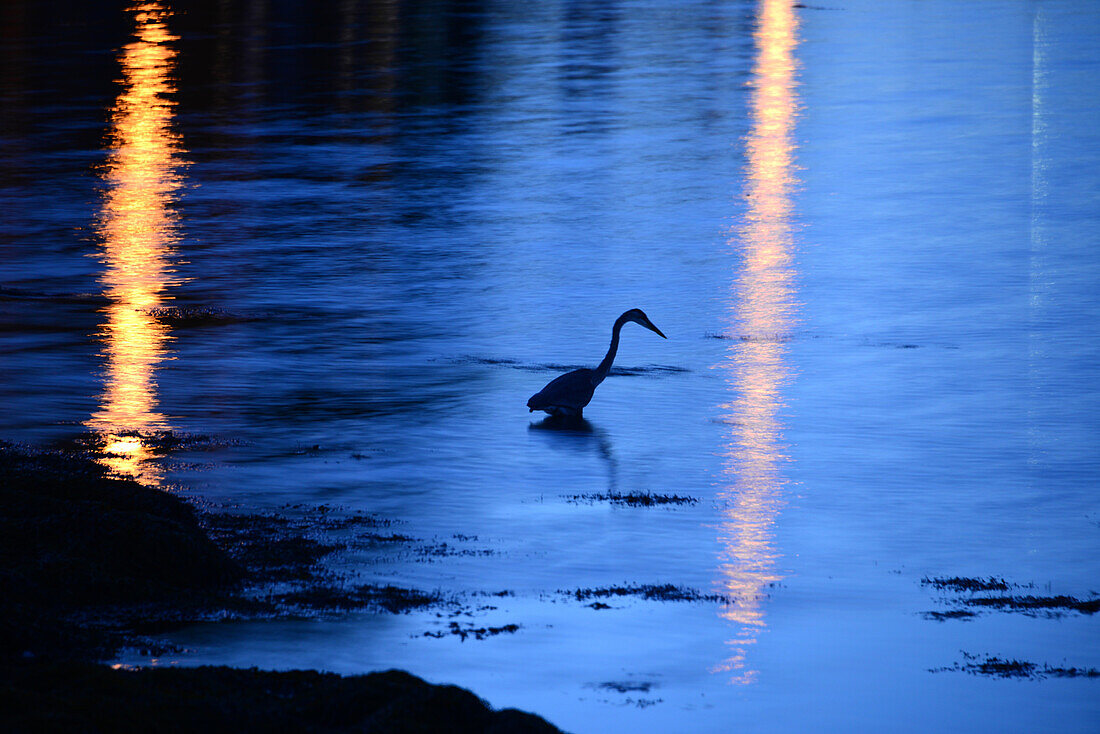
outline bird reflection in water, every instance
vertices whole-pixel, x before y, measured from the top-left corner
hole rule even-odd
[[[613,452],[611,439],[605,430],[580,417],[550,415],[539,422],[529,424],[528,430],[545,436],[552,447],[565,451],[585,453],[594,450],[606,464],[608,473],[608,493],[615,493],[618,489],[618,464]]]
[[[723,608],[721,615],[738,626],[734,637],[727,642],[730,650],[716,671],[731,673],[733,683],[751,683],[757,675],[748,662],[748,650],[766,624],[762,604],[769,587],[780,580],[772,530],[782,499],[784,455],[782,441],[782,389],[788,378],[786,339],[793,325],[794,293],[791,254],[794,245],[791,220],[791,195],[795,184],[793,131],[797,108],[794,52],[797,45],[797,19],[789,0],[762,0],[754,36],[756,47],[750,104],[751,128],[746,140],[746,192],[749,205],[744,222],[728,241],[740,257],[741,268],[733,287],[731,347],[722,365],[732,400],[723,406],[723,423],[730,426],[719,498],[726,505],[720,525],[719,589],[735,602]]]
[[[550,415],[540,421],[529,425],[529,429],[533,430],[554,431],[564,434],[592,435],[597,431],[593,423],[582,417],[575,417],[556,415]]]
[[[104,388],[98,409],[85,424],[100,435],[104,446],[101,462],[114,472],[131,475],[146,483],[158,485],[164,476],[151,455],[149,434],[169,428],[167,418],[158,411],[155,369],[166,357],[169,330],[155,318],[153,311],[167,300],[166,290],[176,282],[169,260],[178,237],[177,215],[171,207],[182,184],[183,149],[178,135],[170,128],[175,108],[173,72],[176,52],[170,44],[178,38],[170,34],[165,22],[170,12],[159,2],[143,2],[127,9],[134,24],[134,40],[121,49],[122,88],[112,109],[107,160],[103,170],[104,196],[95,227],[101,241],[105,271],[101,278],[109,302],[99,334],[104,344]]]

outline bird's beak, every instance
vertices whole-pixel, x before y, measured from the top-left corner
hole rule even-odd
[[[650,322],[646,322],[645,326],[663,338],[667,338],[657,327]]]

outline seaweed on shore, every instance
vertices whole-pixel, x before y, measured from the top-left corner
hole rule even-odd
[[[698,500],[694,497],[671,494],[658,494],[647,492],[632,492],[624,494],[619,492],[577,494],[564,496],[567,502],[576,503],[584,502],[586,503],[605,502],[615,505],[631,506],[636,507],[644,506],[697,504]]]
[[[953,619],[971,619],[977,616],[975,613],[968,610],[955,609],[942,612],[938,611],[929,611],[922,613],[925,619],[937,621],[945,621]]]
[[[1031,662],[986,655],[982,656],[961,651],[964,659],[962,663],[956,662],[952,666],[930,669],[930,672],[963,672],[974,675],[1007,679],[1016,678],[1039,680],[1052,677],[1061,678],[1100,678],[1100,671],[1095,668],[1055,666],[1047,664],[1040,665]]]
[[[609,681],[593,685],[595,688],[613,691],[623,694],[633,692],[649,693],[655,684],[651,681],[633,682],[627,681],[623,682],[615,681]]]
[[[512,623],[497,627],[476,627],[469,625],[464,627],[456,622],[450,622],[446,630],[431,632],[424,632],[422,636],[440,639],[449,635],[458,636],[464,643],[467,638],[472,636],[477,640],[482,640],[488,637],[506,633],[515,633],[520,629],[520,625]]]
[[[494,555],[495,551],[488,549],[480,549],[460,548],[445,541],[425,544],[414,549],[419,561],[424,562],[437,558],[452,557],[478,557]]]
[[[637,584],[629,585],[578,589],[569,591],[559,589],[559,593],[571,596],[578,601],[587,601],[595,599],[632,596],[652,601],[681,602],[715,602],[725,604],[734,604],[730,597],[719,594],[706,594],[696,589],[670,584]]]
[[[1035,588],[1032,584],[1022,585],[1009,582],[1004,579],[992,577],[987,579],[958,577],[940,578],[921,578],[921,584],[946,592],[955,592],[954,596],[944,599],[944,603],[957,604],[958,608],[944,612],[924,612],[925,618],[940,621],[951,619],[965,619],[974,617],[977,613],[968,609],[988,609],[1009,612],[1015,612],[1030,616],[1059,616],[1071,612],[1090,615],[1100,611],[1100,598],[1081,599],[1067,595],[1038,596],[1033,594],[993,594],[1023,588]]]
[[[607,682],[585,684],[585,688],[590,688],[602,693],[617,694],[626,698],[599,699],[604,703],[622,706],[632,706],[642,709],[662,703],[664,699],[654,698],[632,697],[638,694],[649,694],[658,684],[652,681],[605,681]]]
[[[162,324],[176,328],[235,323],[252,320],[254,318],[235,313],[217,307],[193,305],[195,306],[172,306],[151,308],[146,310],[147,314]]]
[[[292,592],[271,595],[266,599],[281,607],[294,607],[317,610],[332,610],[347,611],[356,609],[373,608],[396,614],[448,603],[439,591],[428,592],[390,585],[367,584],[350,588],[331,586],[312,586]]]
[[[242,440],[221,438],[209,435],[189,433],[165,429],[145,430],[128,429],[111,434],[117,438],[130,438],[137,439],[145,449],[158,455],[165,455],[171,452],[180,450],[193,451],[208,451],[242,445]],[[101,456],[112,454],[108,451],[109,439],[102,432],[88,431],[73,439],[73,443],[78,449],[92,451]]]
[[[327,505],[316,506],[286,505],[278,512],[254,513],[211,511],[201,515],[202,525],[225,552],[244,567],[251,586],[246,595],[252,600],[275,605],[279,608],[288,606],[312,609],[353,609],[374,605],[364,599],[360,590],[339,585],[339,577],[324,564],[325,560],[340,552],[415,543],[417,538],[394,532],[379,533],[377,529],[389,527],[394,521],[366,512],[347,513]],[[273,589],[288,585],[294,589],[276,594]]]
[[[317,518],[308,516],[296,518],[276,513],[249,514],[230,512],[208,512],[202,518],[203,525],[220,547],[246,569],[250,580],[256,583],[299,580],[317,580],[319,560],[347,546],[328,538],[316,537]]]
[[[938,590],[961,592],[989,591],[996,590],[1004,591],[1010,588],[1008,583],[1002,578],[991,577],[987,579],[959,577],[937,577],[933,578],[923,577],[920,582],[922,586],[930,586]]]
[[[1046,613],[1056,615],[1069,611],[1075,611],[1083,614],[1090,615],[1100,611],[1100,598],[1084,600],[1069,596],[1061,595],[1047,597],[1026,596],[975,597],[964,601],[968,606],[991,608],[1028,614]]]

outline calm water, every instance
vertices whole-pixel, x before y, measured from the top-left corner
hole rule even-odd
[[[533,710],[570,731],[1040,731],[1095,731],[1100,721],[1100,683],[1087,679],[1007,680],[934,670],[978,654],[1062,666],[1100,667],[1098,619],[1073,613],[1055,619],[1000,612],[937,623],[923,613],[947,608],[923,576],[1003,577],[1039,593],[1087,597],[1100,591],[1100,368],[1100,13],[1091,2],[847,2],[799,9],[786,2],[341,2],[324,11],[279,2],[161,2],[138,5],[4,3],[0,115],[0,438],[50,445],[97,437],[106,464],[177,492],[250,509],[326,503],[396,519],[399,532],[455,548],[455,556],[366,552],[340,561],[363,580],[457,593],[477,612],[463,623],[522,628],[484,641],[423,637],[447,625],[432,612],[195,626],[171,637],[189,651],[160,661],[360,672],[395,667],[472,688],[493,704]],[[614,375],[597,390],[584,431],[544,430],[524,401],[561,370],[599,362],[617,314],[641,306],[670,339],[627,324]],[[732,604],[615,599],[598,611],[559,590],[667,582],[730,597]],[[638,509],[567,501],[569,494],[648,492],[696,497],[697,504]],[[210,437],[201,447],[162,456],[137,433],[163,430]],[[167,308],[218,309],[213,320],[163,318]]]

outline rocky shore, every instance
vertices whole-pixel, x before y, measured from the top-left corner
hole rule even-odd
[[[0,728],[10,731],[89,731],[148,730],[180,732],[233,727],[236,731],[369,732],[557,732],[556,728],[534,715],[510,709],[494,711],[472,693],[453,686],[433,685],[400,670],[346,677],[314,671],[275,672],[217,667],[122,670],[100,664],[124,645],[142,645],[140,632],[227,614],[277,614],[280,605],[240,593],[247,583],[292,577],[306,590],[315,585],[329,601],[334,593],[317,562],[329,549],[314,539],[290,533],[271,533],[274,519],[206,514],[172,494],[108,475],[103,467],[81,454],[39,451],[0,443],[0,665]],[[340,606],[348,608],[379,602],[378,593],[357,589]]]

